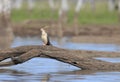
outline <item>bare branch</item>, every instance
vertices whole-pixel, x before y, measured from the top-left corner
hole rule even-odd
[[[31,59],[31,58],[38,57],[45,57],[53,59],[66,63],[70,64],[85,70],[119,70],[120,68],[120,64],[118,63],[113,63],[107,62],[100,60],[94,59],[94,57],[120,57],[120,53],[112,52],[104,52],[90,51],[74,50],[68,50],[59,48],[52,46],[23,46],[19,47],[9,49],[1,50],[0,51],[0,59],[1,61],[8,58],[11,58],[11,60],[7,62],[0,62],[0,66],[9,66],[23,63]]]

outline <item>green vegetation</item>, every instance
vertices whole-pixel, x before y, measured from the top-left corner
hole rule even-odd
[[[107,8],[107,4],[103,3],[105,4],[101,3],[98,3],[97,6],[96,10],[93,11],[93,9],[92,11],[89,4],[87,4],[83,7],[79,13],[78,20],[80,24],[117,24],[119,23],[118,19],[118,15],[117,11],[111,12],[109,12]],[[52,19],[57,20],[58,18],[58,9],[54,12],[53,13],[49,7],[48,8],[48,3],[41,3],[43,4],[39,3],[41,4],[36,3],[36,7],[31,11],[28,10],[26,4],[24,4],[22,8],[19,10],[17,10],[13,9],[12,12],[12,21],[15,22],[20,22],[24,20],[27,20],[32,19],[30,20],[34,19],[33,20],[37,19],[38,21],[38,19],[41,20],[51,19],[54,20]],[[72,7],[68,13],[68,23],[71,23],[69,24],[73,23],[74,15],[75,11],[74,13],[74,7],[72,4]]]

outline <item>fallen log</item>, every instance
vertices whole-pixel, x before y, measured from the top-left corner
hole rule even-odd
[[[4,66],[8,66],[20,64],[25,62],[31,59],[31,58],[38,57],[44,57],[53,59],[66,63],[73,65],[80,68],[84,70],[120,70],[120,63],[113,63],[100,60],[95,59],[95,57],[120,57],[120,53],[114,52],[103,52],[91,51],[75,50],[69,50],[63,49],[53,46],[41,46],[34,45],[30,46],[22,46],[14,48],[7,49],[1,50],[0,51],[0,67]],[[4,60],[9,58],[11,58],[11,60],[5,62],[1,62]]]

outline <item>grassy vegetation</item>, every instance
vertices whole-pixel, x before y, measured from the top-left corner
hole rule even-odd
[[[79,13],[79,17],[78,18],[79,24],[117,24],[119,23],[118,19],[118,15],[117,11],[111,12],[109,12],[107,8],[107,4],[106,3],[102,4],[104,3],[97,3],[97,7],[95,11],[92,11],[89,4],[87,4],[83,7]],[[16,22],[20,22],[24,20],[35,19],[33,20],[37,19],[44,20],[48,19],[57,20],[58,18],[58,9],[53,13],[52,13],[50,8],[48,7],[48,3],[44,2],[45,3],[36,3],[36,7],[31,11],[28,10],[26,4],[26,2],[20,10],[17,10],[13,9],[12,12],[12,21]],[[74,13],[74,7],[72,4],[72,6],[68,13],[68,23],[71,23],[69,24],[73,23],[74,15],[75,11]]]
[[[116,10],[112,12],[111,13],[108,9],[108,7],[107,3],[103,3],[105,2],[101,3],[96,3],[96,10],[91,10],[91,8],[89,4],[87,3],[81,10],[79,14],[78,20],[80,24],[118,24],[119,23],[118,18],[118,14],[117,10]],[[74,16],[73,10],[71,10],[68,16],[70,16],[68,18],[70,19],[68,20],[72,22],[73,17],[72,19],[73,16],[74,18],[73,14]]]

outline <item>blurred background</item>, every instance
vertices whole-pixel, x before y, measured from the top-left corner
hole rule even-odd
[[[40,28],[47,26],[45,29],[49,35],[50,36],[50,40],[53,45],[61,48],[79,50],[101,51],[112,52],[120,52],[120,0],[0,0],[0,50],[2,49],[28,45],[41,45],[43,44],[40,37],[41,35]],[[83,71],[73,66],[55,60],[44,58],[34,58],[22,64],[16,65],[17,66],[5,67],[0,67],[0,82],[95,82],[93,81],[100,82],[119,82],[120,80],[120,73],[119,71],[113,72],[105,72],[87,71],[83,70]],[[112,62],[120,62],[120,58],[99,58],[102,60]],[[48,66],[48,63],[45,62],[49,62]]]
[[[10,46],[9,42],[8,41],[12,42],[12,39],[16,36],[24,37],[29,36],[40,36],[40,32],[39,30],[41,27],[48,26],[47,30],[48,34],[52,37],[57,37],[59,40],[63,37],[71,37],[71,41],[78,42],[84,42],[88,41],[93,42],[106,42],[106,37],[108,42],[112,42],[116,42],[115,43],[119,41],[117,36],[119,36],[120,32],[119,33],[120,11],[120,0],[10,0],[12,1],[6,0],[0,0],[0,39],[1,47],[5,48],[4,47],[4,45],[6,45]],[[94,39],[89,40],[89,36]],[[102,38],[103,40],[100,39]]]

